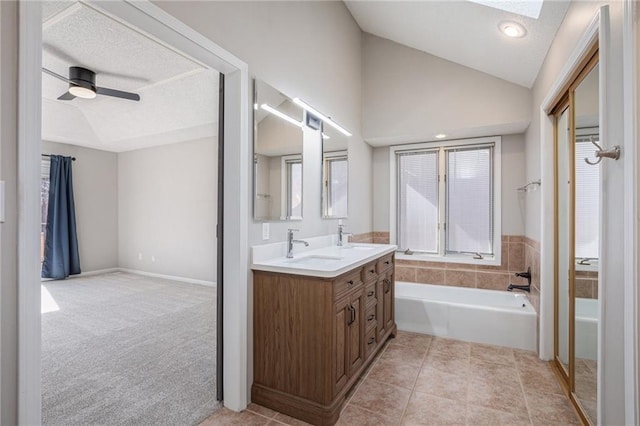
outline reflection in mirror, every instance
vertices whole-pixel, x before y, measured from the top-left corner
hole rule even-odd
[[[557,334],[558,340],[557,355],[567,375],[569,371],[569,310],[570,296],[569,292],[570,274],[573,261],[570,257],[570,243],[571,239],[570,230],[570,217],[571,213],[570,194],[570,142],[569,121],[569,108],[567,107],[557,116],[556,129],[557,133],[556,138],[557,186],[556,191],[557,219],[557,278]]]
[[[323,202],[323,218],[347,218],[348,214],[348,137],[331,126],[323,124],[323,188],[322,192]]]
[[[597,422],[597,360],[598,296],[598,272],[600,219],[599,215],[600,197],[600,165],[589,165],[584,161],[584,157],[592,159],[596,148],[592,141],[599,143],[599,119],[598,66],[596,65],[575,90],[575,121],[576,125],[575,158],[575,292],[575,394],[593,424]]]
[[[302,159],[303,137],[302,126],[303,110],[289,98],[269,85],[259,80],[254,80],[254,219],[274,221],[285,220],[302,220],[302,187],[303,165]]]

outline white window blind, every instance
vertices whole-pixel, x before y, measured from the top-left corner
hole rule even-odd
[[[591,142],[576,142],[575,147],[575,253],[576,258],[599,258],[599,228],[600,220],[599,215],[600,193],[600,165],[593,166],[585,163],[584,158],[589,158],[593,156],[594,146]]]
[[[401,250],[412,249],[410,250],[431,253],[438,253],[438,151],[430,151],[397,153],[398,171],[398,245]]]
[[[302,218],[302,164],[301,160],[287,160],[286,164],[287,176],[287,214],[288,218]]]
[[[484,146],[469,148],[446,148],[446,253],[477,252],[483,254],[493,254],[493,147]]]
[[[328,175],[327,189],[328,203],[328,215],[334,217],[347,217],[348,213],[348,162],[346,157],[340,157],[327,159]]]

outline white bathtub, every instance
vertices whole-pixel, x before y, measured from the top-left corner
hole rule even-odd
[[[395,291],[395,318],[399,330],[452,338],[465,341],[503,346],[536,351],[537,318],[535,311],[526,296],[522,293],[421,284],[402,282],[396,282]]]
[[[575,326],[575,351],[576,357],[586,359],[597,360],[597,339],[598,317],[598,299],[575,298],[575,313],[576,317]]]

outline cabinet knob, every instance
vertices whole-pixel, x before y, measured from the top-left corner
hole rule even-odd
[[[350,285],[350,286],[354,284],[354,281],[353,280],[349,280],[348,282],[347,280],[348,285]]]
[[[369,321],[373,321],[371,320],[375,319],[375,314],[371,314],[367,319]]]
[[[371,274],[375,273],[375,270],[374,269],[370,269],[369,271]]]
[[[368,340],[367,345],[370,345],[374,343],[375,341],[375,337],[372,337]]]
[[[371,297],[376,293],[372,290],[368,292],[367,295],[369,297]]]

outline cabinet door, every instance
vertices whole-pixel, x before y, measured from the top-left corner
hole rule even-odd
[[[380,341],[385,333],[386,329],[385,327],[386,323],[384,317],[384,295],[385,297],[384,289],[385,291],[384,281],[386,277],[386,274],[381,274],[376,284],[376,289],[377,303],[376,307],[377,313],[377,329],[378,341]]]
[[[385,330],[387,330],[393,326],[394,320],[394,279],[393,272],[391,271],[385,274],[385,280],[383,280],[383,321]]]
[[[336,395],[347,383],[349,372],[349,352],[348,350],[350,337],[350,322],[353,315],[350,306],[350,299],[344,298],[334,304],[334,312],[333,323],[335,340],[334,347],[333,386],[333,395]]]
[[[364,335],[365,331],[364,312],[365,304],[364,297],[364,289],[354,292],[350,299],[351,320],[348,321],[349,325],[348,334],[349,332],[349,365],[350,377],[361,366],[364,361],[365,356]]]

